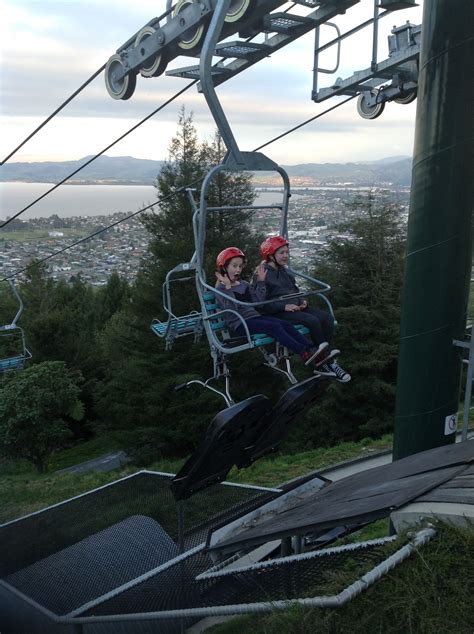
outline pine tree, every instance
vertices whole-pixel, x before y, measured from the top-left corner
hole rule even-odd
[[[367,197],[357,199],[349,208],[350,219],[339,228],[341,235],[329,241],[327,248],[316,263],[314,276],[328,282],[332,288],[329,296],[333,305],[338,323],[332,344],[341,350],[340,363],[352,374],[352,381],[346,385],[332,384],[309,418],[310,422],[305,429],[316,444],[330,444],[343,440],[355,440],[369,436],[379,436],[393,429],[393,423],[401,296],[403,273],[403,256],[405,241],[405,227],[401,218],[401,209],[385,196],[378,200],[371,192]]]
[[[169,156],[156,180],[156,188],[160,201],[158,214],[147,214],[143,219],[144,225],[150,234],[149,251],[137,281],[141,303],[140,308],[157,315],[161,313],[161,289],[166,273],[179,263],[190,261],[195,249],[192,220],[193,210],[184,189],[189,186],[194,186],[198,201],[201,182],[211,167],[222,162],[226,150],[218,132],[211,142],[199,143],[192,113],[188,115],[182,107],[178,120],[178,128],[169,148]],[[260,237],[252,233],[251,212],[243,211],[209,213],[206,234],[206,269],[211,284],[214,280],[213,274],[215,259],[218,252],[229,245],[237,246],[249,254],[250,267],[256,260]],[[208,201],[208,206],[237,205],[251,205],[256,197],[249,173],[224,171],[218,175],[210,189]],[[184,293],[189,299],[189,291]]]

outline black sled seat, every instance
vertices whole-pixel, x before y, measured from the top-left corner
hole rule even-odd
[[[224,480],[233,465],[240,461],[246,447],[253,445],[262,431],[262,426],[266,424],[266,416],[271,409],[271,404],[268,398],[262,395],[256,395],[234,405],[218,413],[212,421],[200,445],[172,480],[171,489],[176,500],[184,500],[200,490]]]
[[[314,404],[329,385],[329,381],[325,377],[314,376],[289,388],[281,397],[261,425],[262,432],[255,437],[255,441],[252,445],[248,445],[236,464],[239,469],[248,466],[261,457],[275,451],[287,437],[291,427],[298,423],[300,416]]]
[[[186,499],[198,491],[223,480],[234,465],[241,468],[249,465],[261,457],[276,450],[281,443],[288,435],[290,427],[298,422],[299,418],[318,398],[329,382],[322,377],[314,376],[290,388],[279,400],[273,409],[268,398],[262,395],[257,395],[236,404],[218,413],[211,423],[200,445],[173,479],[171,489],[176,500]]]

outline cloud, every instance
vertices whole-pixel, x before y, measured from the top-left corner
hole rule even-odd
[[[105,62],[112,53],[166,6],[165,0],[143,0],[133,6],[126,0],[3,0],[2,22],[1,127],[1,147],[4,155],[21,141]],[[333,100],[317,104],[311,102],[313,54],[313,34],[308,34],[220,86],[217,91],[239,143],[243,149],[251,149],[332,105]],[[130,101],[111,100],[100,75],[37,136],[28,143],[15,160],[28,156],[76,158],[97,152],[184,87],[189,81],[166,76],[150,79],[138,77],[136,90]],[[383,155],[391,154],[390,130],[397,130],[397,142],[404,147],[411,144],[414,121],[414,108],[399,106],[396,116],[391,103],[371,128],[355,114],[355,102],[351,103],[309,125],[319,133],[316,142],[311,131],[300,131],[272,145],[272,152],[290,158],[295,163],[317,151],[332,156],[352,152],[357,156],[367,148],[368,153],[383,151],[380,139],[384,138],[388,149]],[[210,137],[215,126],[204,98],[194,87],[119,144],[118,153],[147,158],[163,158],[176,125],[177,113],[181,104],[194,111],[196,124],[202,137]],[[370,32],[364,30],[354,40],[348,39],[343,42],[339,72],[343,77],[369,65],[371,50]],[[367,0],[362,1],[337,19],[342,32],[371,15],[373,3]],[[401,11],[381,22],[381,57],[386,56],[386,35],[395,21],[399,24],[412,15],[411,11]],[[189,66],[198,60],[183,57],[173,62],[174,66]],[[333,31],[327,27],[321,29],[321,42],[333,38]],[[320,61],[327,66],[334,66],[334,50]],[[322,77],[325,82],[335,81],[333,75]]]

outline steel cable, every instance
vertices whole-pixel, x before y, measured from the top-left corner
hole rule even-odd
[[[187,188],[195,186],[203,180],[197,178],[196,180],[149,205],[148,205],[125,217],[69,245],[21,269],[15,271],[0,281],[6,281],[17,276],[33,267],[43,263],[86,241],[131,218],[147,210],[152,208],[160,203],[173,197],[177,194],[182,192]],[[275,137],[252,151],[256,151],[271,144],[287,135],[343,105],[355,97],[351,96],[343,101],[331,107],[285,132]],[[196,80],[189,84],[185,89],[189,88]],[[148,115],[144,121],[153,115]]]

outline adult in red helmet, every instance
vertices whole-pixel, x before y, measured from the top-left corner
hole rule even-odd
[[[323,374],[334,377],[339,381],[344,383],[350,381],[350,375],[337,364],[335,359],[340,352],[339,350],[330,350],[329,345],[334,329],[334,319],[329,312],[314,307],[310,307],[305,299],[301,297],[288,301],[280,298],[291,293],[299,292],[294,276],[288,268],[289,254],[289,241],[281,235],[266,238],[262,243],[260,249],[266,273],[265,281],[267,299],[276,298],[274,302],[262,306],[261,311],[267,315],[274,316],[294,324],[302,324],[309,329],[311,340],[316,348],[327,342],[327,357],[325,361],[318,369]]]
[[[221,310],[225,311],[223,316],[228,326],[239,336],[246,336],[245,328],[242,322],[245,322],[250,334],[264,333],[272,337],[291,350],[301,356],[305,364],[322,362],[327,346],[317,349],[289,323],[272,316],[263,316],[252,306],[244,304],[264,302],[266,298],[265,278],[267,274],[263,262],[256,270],[254,288],[246,281],[242,280],[241,276],[245,261],[245,254],[236,247],[228,247],[219,253],[216,259],[216,288],[219,292],[216,296],[216,300]],[[235,300],[244,303],[238,305]]]

